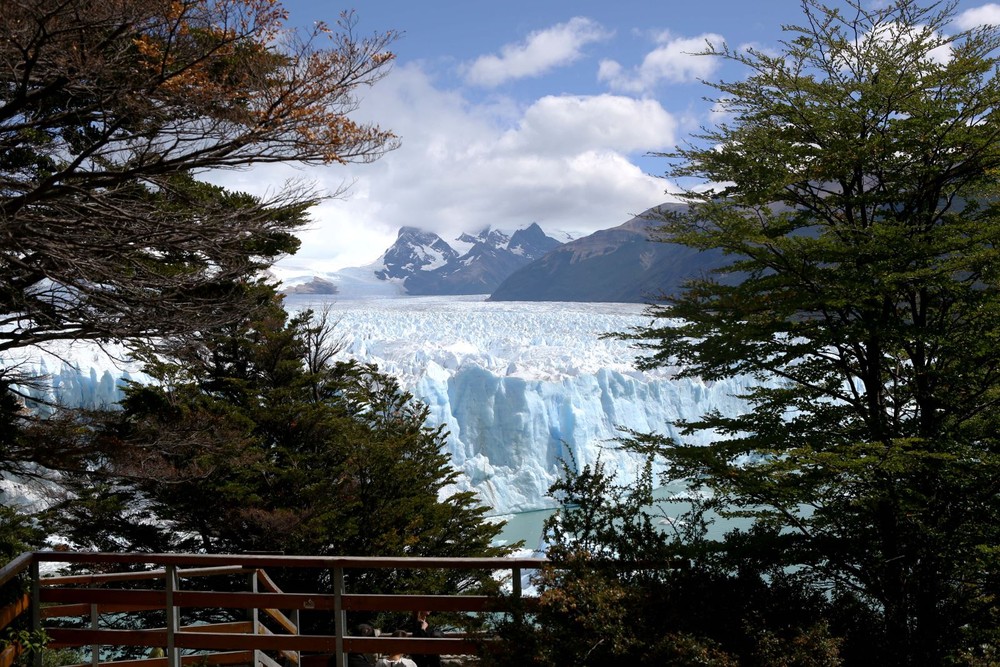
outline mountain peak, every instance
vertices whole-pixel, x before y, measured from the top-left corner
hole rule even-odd
[[[476,233],[463,233],[454,240],[458,250],[435,233],[410,226],[400,228],[396,241],[382,256],[373,274],[381,280],[396,280],[402,282],[407,293],[413,295],[488,294],[512,272],[560,245],[559,241],[547,236],[535,222],[527,228],[510,233],[487,226]]]
[[[396,279],[404,279],[413,272],[431,270],[444,265],[458,257],[458,253],[452,248],[437,234],[414,227],[404,226],[398,232],[396,242],[385,251],[379,261],[382,268],[375,271],[375,276],[381,280]]]
[[[665,204],[653,208],[616,227],[602,230],[566,243],[538,260],[515,271],[491,294],[490,301],[548,301],[645,302],[659,294],[676,292],[686,280],[721,264],[722,254],[710,251],[700,252],[686,246],[652,240],[652,233],[659,224],[659,214],[673,210],[682,210],[682,204]]]

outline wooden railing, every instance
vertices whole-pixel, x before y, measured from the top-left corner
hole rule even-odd
[[[0,569],[0,587],[12,601],[0,610],[0,633],[12,626],[45,633],[48,649],[88,647],[93,667],[101,664],[102,647],[140,647],[163,656],[113,661],[116,667],[179,667],[190,664],[313,667],[317,662],[344,667],[347,653],[410,653],[448,655],[477,655],[482,638],[465,636],[425,637],[349,637],[348,612],[506,612],[532,603],[521,592],[521,571],[540,568],[546,561],[536,558],[388,558],[54,552],[24,553]],[[510,596],[371,594],[345,591],[346,574],[353,569],[415,571],[450,569],[506,573],[510,582]],[[330,590],[301,593],[284,593],[267,575],[267,568],[322,570],[329,574]],[[247,590],[192,590],[181,585],[187,580],[221,575],[247,575]],[[247,620],[181,625],[181,610],[246,610]],[[165,627],[113,629],[101,622],[102,615],[111,615],[119,621],[150,610],[165,614]],[[301,634],[299,612],[329,614],[329,634]],[[101,573],[55,576],[39,576],[45,564],[78,565]],[[10,667],[24,649],[16,640],[0,652],[0,667]],[[58,627],[55,619],[83,619],[87,627]],[[41,653],[34,654],[35,667],[41,666]]]

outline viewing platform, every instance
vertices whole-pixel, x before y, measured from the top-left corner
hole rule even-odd
[[[348,653],[404,653],[477,656],[484,642],[499,640],[482,634],[446,633],[444,637],[350,637],[348,613],[406,612],[517,613],[530,608],[534,598],[522,595],[522,574],[546,565],[545,558],[486,558],[324,557],[265,555],[154,554],[41,551],[22,554],[0,569],[0,586],[6,605],[0,609],[0,636],[13,639],[0,653],[0,667],[9,667],[28,650],[36,667],[42,666],[41,642],[46,649],[75,648],[91,659],[83,664],[122,667],[180,667],[184,665],[249,665],[255,667],[345,667]],[[504,595],[458,594],[372,594],[345,590],[353,572],[378,570],[430,573],[445,570],[487,573],[507,581]],[[328,589],[293,593],[281,591],[267,571],[311,570]],[[86,568],[90,573],[63,575],[41,574],[57,567]],[[164,622],[163,627],[147,627],[150,615]],[[147,656],[111,660],[114,653]],[[309,627],[309,635],[300,631],[305,624]]]

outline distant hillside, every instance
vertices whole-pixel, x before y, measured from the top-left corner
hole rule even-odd
[[[701,252],[681,245],[652,241],[651,233],[658,225],[655,214],[659,210],[680,210],[683,204],[665,204],[640,215],[617,227],[600,231],[564,244],[513,273],[496,288],[488,299],[492,301],[578,301],[601,302],[647,302],[652,295],[674,292],[685,279],[695,276],[721,264],[723,255],[719,252]]]
[[[314,275],[308,282],[302,282],[298,284],[292,284],[284,287],[283,292],[287,294],[304,294],[327,295],[333,295],[337,294],[339,290],[336,284],[326,279]]]

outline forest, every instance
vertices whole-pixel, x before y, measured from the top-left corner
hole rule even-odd
[[[724,253],[728,262],[649,305],[650,326],[614,333],[641,349],[640,364],[710,381],[748,375],[756,380],[743,414],[710,413],[675,425],[681,436],[625,431],[617,444],[649,459],[639,484],[623,485],[599,463],[578,469],[569,463],[552,492],[564,508],[546,525],[549,565],[533,580],[540,602],[535,612],[492,621],[502,641],[484,665],[999,665],[1000,515],[1000,215],[996,195],[1000,158],[998,25],[955,30],[956,3],[802,0],[778,52],[707,43],[703,55],[742,66],[744,78],[705,83],[725,118],[661,157],[675,182],[696,183],[679,195],[687,205],[661,217],[660,241]],[[266,199],[208,184],[204,172],[267,163],[328,164],[390,160],[399,140],[390,130],[351,121],[361,89],[376,84],[390,69],[395,31],[360,37],[352,12],[309,33],[285,31],[286,11],[269,0],[8,0],[0,11],[0,353],[60,340],[127,343],[156,384],[131,386],[119,410],[60,410],[44,417],[25,410],[25,388],[42,381],[11,364],[0,367],[0,460],[4,474],[59,477],[66,499],[34,517],[4,505],[0,537],[6,559],[59,533],[77,548],[110,551],[280,551],[303,554],[492,556],[510,552],[492,543],[499,530],[472,494],[441,494],[455,475],[423,407],[378,368],[336,360],[336,328],[326,312],[289,315],[262,270],[295,249],[308,212],[324,195],[293,184]],[[683,482],[691,509],[665,527],[654,487]],[[747,526],[710,540],[706,529],[712,515],[742,518]],[[371,580],[371,589],[429,586],[428,582]],[[433,584],[445,592],[471,583],[443,578]],[[695,447],[683,438],[707,431],[713,442]]]

